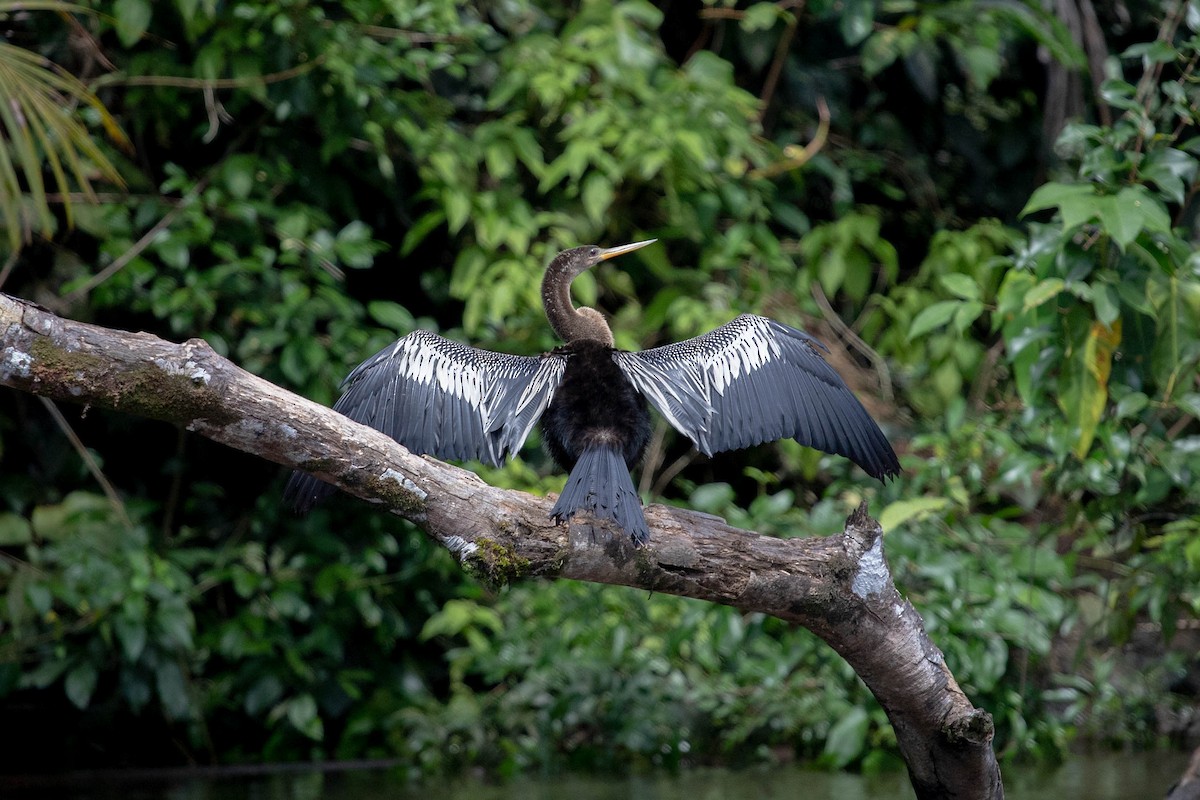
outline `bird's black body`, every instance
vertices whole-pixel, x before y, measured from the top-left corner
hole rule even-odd
[[[565,372],[553,400],[542,416],[541,424],[546,449],[557,464],[568,472],[574,468],[584,447],[605,445],[618,447],[627,469],[632,469],[641,459],[650,437],[650,419],[646,401],[613,360],[613,348],[592,340],[583,340],[555,350],[567,357]]]
[[[707,455],[791,436],[802,444],[849,457],[875,478],[884,480],[899,473],[899,461],[882,431],[822,356],[824,345],[801,331],[760,316],[745,314],[699,337],[641,352],[616,351],[611,330],[598,310],[573,306],[569,289],[574,278],[600,262],[649,244],[654,240],[611,248],[585,246],[562,252],[548,265],[541,292],[549,323],[566,344],[540,357],[516,356],[470,347],[425,331],[414,331],[359,365],[346,379],[344,394],[333,407],[350,418],[380,430],[414,452],[455,459],[477,459],[497,465],[519,449],[540,417],[548,452],[570,475],[550,515],[559,524],[580,513],[613,521],[639,545],[649,540],[649,530],[629,472],[640,460],[651,435],[647,402]],[[284,500],[303,512],[334,490],[313,476],[297,471],[288,483]]]
[[[551,512],[554,521],[561,524],[582,509],[594,517],[612,519],[640,546],[649,540],[649,532],[629,472],[641,460],[650,436],[650,422],[646,401],[616,364],[613,347],[595,340],[584,339],[560,347],[554,352],[567,358],[562,380],[541,420],[545,446],[552,458],[569,473],[567,484]]]

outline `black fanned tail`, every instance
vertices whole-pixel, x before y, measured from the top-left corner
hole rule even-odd
[[[558,525],[568,520],[576,513],[582,511],[596,518],[613,520],[631,537],[636,546],[645,544],[650,536],[643,510],[619,447],[602,445],[595,445],[585,448],[569,475],[563,491],[551,512],[551,516]]]

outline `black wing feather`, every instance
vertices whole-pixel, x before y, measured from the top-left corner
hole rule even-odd
[[[566,357],[558,355],[531,357],[497,353],[467,346],[426,331],[417,331],[396,341],[355,368],[342,383],[344,392],[333,408],[351,419],[381,431],[413,452],[448,459],[476,459],[496,466],[519,449],[549,403],[562,378]],[[313,476],[296,471],[285,489],[285,500],[302,512],[333,492],[333,488]]]
[[[638,353],[618,352],[613,357],[629,379],[674,427],[690,438],[703,453],[710,454],[789,437],[806,446],[848,457],[878,480],[898,474],[900,469],[895,453],[878,425],[820,353],[826,347],[804,332],[760,316],[743,315],[703,336]]]

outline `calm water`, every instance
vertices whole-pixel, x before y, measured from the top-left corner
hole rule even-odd
[[[17,787],[0,776],[0,797],[13,800],[280,800],[512,800],[719,800],[730,798],[833,800],[912,800],[914,795],[903,773],[872,777],[817,772],[794,767],[736,771],[705,769],[677,775],[657,775],[616,778],[589,777],[525,778],[498,785],[465,780],[412,786],[397,782],[386,770],[368,770],[329,773],[298,771],[259,777],[193,777],[177,773],[168,779],[146,777],[128,779],[94,774],[67,782],[29,782]],[[1170,752],[1078,756],[1059,768],[1011,767],[1005,771],[1006,795],[1014,800],[1148,800],[1163,797],[1185,766],[1189,754]]]

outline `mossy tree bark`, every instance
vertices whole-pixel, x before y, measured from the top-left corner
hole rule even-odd
[[[992,745],[993,725],[989,714],[973,707],[958,686],[939,649],[927,637],[919,614],[895,589],[883,552],[881,529],[862,506],[850,516],[842,533],[826,538],[784,540],[736,529],[709,515],[659,506],[646,509],[653,540],[647,548],[634,549],[623,534],[608,535],[601,522],[583,521],[570,527],[551,524],[548,499],[490,487],[470,472],[411,453],[387,437],[238,368],[199,339],[176,345],[143,333],[122,332],[62,319],[26,301],[0,294],[0,384],[46,397],[156,418],[280,464],[313,472],[356,496],[410,520],[451,551],[464,567],[488,580],[501,582],[530,577],[578,579],[670,593],[770,614],[811,629],[843,656],[870,688],[891,719],[918,798],[1002,798],[1003,789]]]

